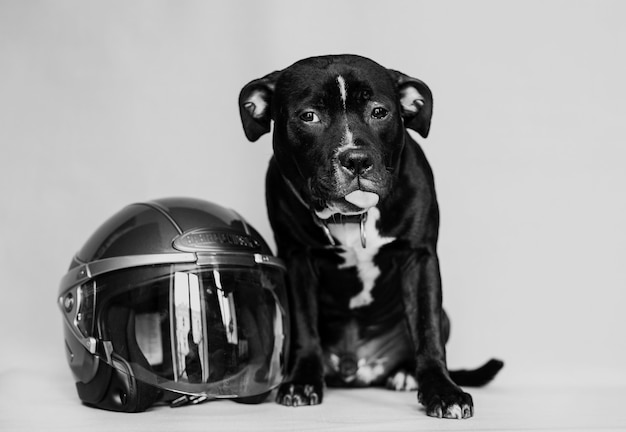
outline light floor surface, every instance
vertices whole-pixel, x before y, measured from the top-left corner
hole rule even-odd
[[[475,404],[475,417],[467,420],[446,420],[429,418],[417,403],[415,393],[401,393],[380,389],[327,389],[323,405],[313,407],[290,408],[279,406],[270,400],[258,405],[242,405],[227,401],[211,402],[200,405],[173,409],[165,406],[157,407],[141,414],[124,414],[103,411],[83,406],[78,400],[68,371],[48,371],[11,370],[0,372],[0,431],[79,431],[83,432],[114,431],[256,431],[359,431],[597,431],[626,431],[626,386],[605,384],[596,386],[545,386],[494,384],[484,388],[471,390]]]

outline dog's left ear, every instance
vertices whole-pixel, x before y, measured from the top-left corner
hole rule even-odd
[[[281,71],[275,71],[262,78],[254,80],[247,84],[241,91],[239,97],[239,107],[242,124],[247,138],[251,141],[256,141],[263,135],[269,132],[271,128],[271,106],[276,80]]]
[[[433,107],[433,101],[432,94],[428,86],[423,82],[418,79],[410,77],[400,72],[393,70],[389,70],[396,83],[396,86],[401,106],[402,114],[406,127],[417,131],[422,137],[426,138],[429,132]]]

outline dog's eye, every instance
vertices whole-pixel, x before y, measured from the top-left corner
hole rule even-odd
[[[309,111],[300,115],[300,119],[305,122],[311,122],[316,123],[320,121],[318,115],[313,112]]]
[[[380,107],[377,107],[372,110],[371,116],[377,119],[381,119],[387,116],[388,114],[388,110],[384,108]]]

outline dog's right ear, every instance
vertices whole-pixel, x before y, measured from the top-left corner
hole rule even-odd
[[[433,99],[432,94],[429,88],[425,83],[418,79],[408,76],[401,72],[388,69],[396,83],[399,98],[403,117],[406,127],[417,131],[422,137],[426,138],[429,132],[433,108]]]
[[[245,86],[241,91],[239,97],[239,107],[241,120],[246,137],[251,141],[256,141],[263,135],[270,131],[271,121],[271,107],[276,80],[281,71],[275,71],[262,78],[252,81]]]

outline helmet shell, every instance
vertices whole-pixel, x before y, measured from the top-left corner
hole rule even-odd
[[[78,265],[115,257],[152,254],[167,254],[194,251],[210,251],[214,252],[244,250],[270,255],[271,251],[267,244],[257,231],[251,226],[236,212],[211,202],[197,199],[173,197],[128,205],[101,225],[78,252],[70,265],[70,269]],[[206,237],[195,242],[195,246],[184,246],[189,245],[190,233],[209,233],[220,233],[220,236],[213,235],[210,239]]]

